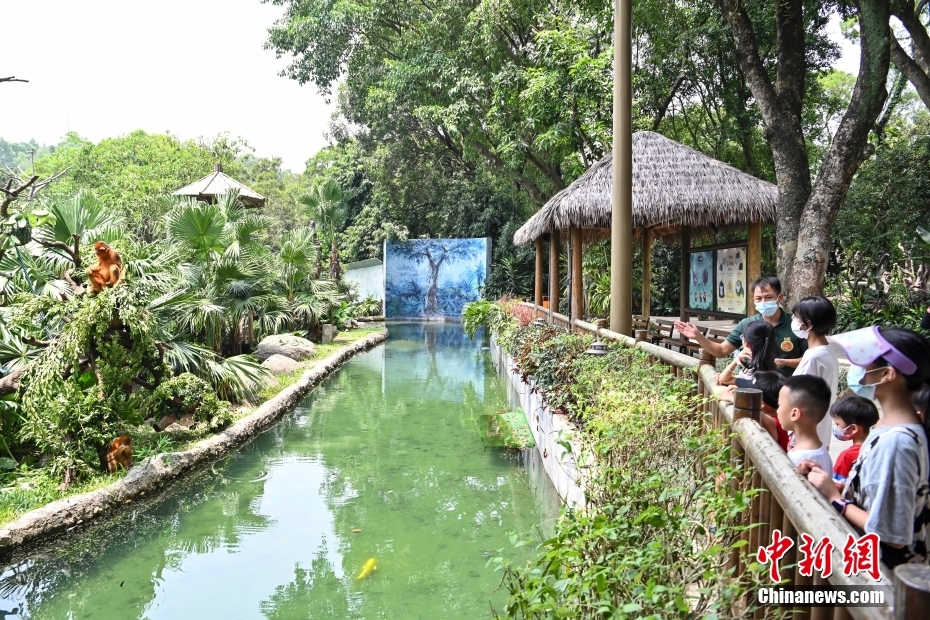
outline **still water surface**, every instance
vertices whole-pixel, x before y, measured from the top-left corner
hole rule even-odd
[[[468,341],[458,324],[391,324],[388,344],[356,357],[312,393],[293,414],[230,457],[190,479],[158,503],[137,508],[93,530],[4,563],[0,580],[0,618],[161,619],[317,619],[374,618],[423,619],[488,617],[491,603],[499,607],[505,596],[498,588],[501,575],[485,565],[502,548],[509,560],[520,561],[526,548],[512,549],[507,534],[532,535],[537,525],[554,518],[555,494],[547,480],[533,479],[521,464],[521,455],[485,446],[478,425],[479,416],[507,407],[506,391],[479,342]],[[369,558],[376,559],[377,571],[362,580],[355,579]]]

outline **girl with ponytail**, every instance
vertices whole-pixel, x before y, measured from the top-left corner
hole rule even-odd
[[[831,475],[807,460],[799,468],[824,495],[844,518],[860,531],[878,534],[881,539],[881,561],[890,568],[906,562],[928,563],[927,532],[930,521],[930,451],[927,440],[930,418],[921,419],[915,408],[914,400],[926,399],[930,383],[930,343],[923,336],[906,329],[873,326],[833,337],[833,341],[844,349],[852,365],[847,376],[850,389],[858,395],[879,401],[883,416],[873,428],[864,444],[841,493],[831,481]]]
[[[776,353],[775,330],[773,326],[764,321],[754,321],[747,325],[742,336],[744,348],[737,358],[730,363],[717,377],[717,384],[722,385],[736,385],[744,387],[752,387],[752,378],[755,372],[778,370],[775,363]],[[742,371],[735,374],[741,365]]]

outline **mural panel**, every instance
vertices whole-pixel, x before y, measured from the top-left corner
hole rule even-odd
[[[465,239],[420,239],[385,242],[385,301],[387,318],[418,318],[429,319],[460,318],[463,306],[467,303],[479,299],[481,290],[487,280],[490,249],[490,240],[486,238],[469,238]]]

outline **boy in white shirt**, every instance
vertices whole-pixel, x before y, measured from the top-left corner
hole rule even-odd
[[[833,467],[828,448],[821,440],[818,434],[818,425],[826,416],[830,403],[830,389],[822,378],[811,375],[795,375],[784,380],[784,384],[779,393],[777,417],[784,430],[793,431],[795,436],[795,446],[786,453],[795,466],[806,460],[814,461],[825,471],[831,472]]]
[[[806,339],[808,346],[793,375],[811,375],[823,378],[830,390],[830,407],[835,402],[839,383],[839,362],[836,355],[829,347],[827,337],[835,326],[837,319],[836,311],[831,301],[822,296],[812,296],[801,299],[792,309],[792,331],[799,338]],[[832,422],[830,416],[824,416],[823,420],[818,424],[817,433],[823,445],[829,449],[832,438]]]

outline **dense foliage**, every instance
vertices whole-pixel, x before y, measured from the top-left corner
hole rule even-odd
[[[177,169],[186,169],[187,160],[168,149],[165,167],[138,165],[152,183],[123,183],[118,176],[131,173],[123,162],[100,167],[95,144],[79,148],[65,145],[47,157],[69,158],[75,171],[85,166],[100,177],[76,177],[31,201],[23,199],[7,204],[9,219],[0,234],[0,362],[4,376],[0,380],[0,448],[4,453],[3,468],[48,463],[51,475],[68,485],[85,479],[100,469],[107,446],[118,435],[144,436],[142,452],[159,443],[142,424],[146,418],[192,414],[200,432],[215,431],[232,421],[230,403],[245,403],[259,394],[270,374],[248,353],[264,335],[286,331],[316,339],[321,321],[333,320],[341,327],[358,312],[342,283],[313,275],[321,272],[320,244],[333,238],[323,236],[313,213],[306,214],[307,225],[285,231],[271,247],[265,240],[275,215],[245,207],[232,192],[207,205],[187,198],[160,198],[144,216],[144,230],[126,224],[155,192],[178,185]],[[97,263],[96,241],[104,242],[121,256],[123,283],[92,295],[85,270]],[[104,146],[107,154],[133,145],[148,155],[166,145],[181,148],[168,137],[137,133]],[[110,191],[101,199],[90,191],[100,186]],[[64,188],[80,188],[74,196],[65,196]],[[199,151],[188,143],[180,150]],[[11,177],[12,188],[23,179]]]
[[[732,604],[755,586],[752,570],[739,580],[723,561],[731,549],[740,547],[739,536],[748,503],[755,491],[743,489],[731,493],[728,481],[745,473],[730,467],[728,437],[706,429],[704,421],[695,417],[694,378],[672,376],[637,350],[613,342],[604,357],[583,354],[593,338],[570,334],[559,328],[528,323],[512,311],[520,307],[509,303],[479,302],[465,309],[472,330],[478,322],[491,330],[497,342],[511,354],[524,377],[533,376],[549,408],[567,414],[582,430],[582,451],[592,450],[596,462],[594,479],[586,484],[587,509],[565,511],[551,537],[539,544],[535,559],[527,566],[512,566],[505,561],[506,552],[493,560],[505,570],[504,585],[511,594],[505,607],[507,617],[544,618],[659,617],[663,618],[732,617],[739,614]]]
[[[267,46],[292,62],[282,74],[336,96],[338,115],[331,130],[334,143],[313,167],[352,180],[350,185],[361,189],[351,210],[345,243],[349,252],[366,247],[368,255],[378,253],[382,240],[391,236],[493,236],[495,268],[486,288],[490,299],[505,293],[528,296],[532,273],[532,248],[513,248],[511,235],[529,215],[610,149],[612,50],[612,4],[600,2],[537,2],[534,0],[462,3],[448,1],[404,5],[378,0],[363,4],[317,0],[266,0],[284,8],[284,16],[270,28]],[[895,68],[888,75],[887,96],[871,96],[863,88],[879,89],[884,77],[873,80],[877,86],[863,85],[853,99],[856,77],[834,69],[839,47],[828,36],[827,23],[836,16],[851,17],[844,31],[851,39],[859,37],[858,10],[843,2],[792,3],[781,8],[793,17],[776,17],[776,4],[652,0],[634,3],[633,26],[633,129],[652,129],[780,186],[782,223],[765,229],[763,270],[788,277],[803,218],[813,219],[818,207],[831,214],[811,229],[817,245],[798,258],[814,286],[822,282],[831,242],[829,231],[838,208],[839,224],[832,242],[849,245],[871,237],[867,226],[854,231],[844,224],[851,216],[866,224],[875,218],[856,216],[865,196],[886,195],[892,200],[866,199],[895,229],[911,231],[920,191],[887,192],[870,162],[857,179],[858,159],[848,161],[847,152],[869,154],[874,146],[879,159],[907,150],[899,137],[920,132],[916,113],[926,114],[907,82]],[[654,248],[653,310],[670,315],[677,306],[677,250],[657,241]],[[604,316],[609,297],[605,264],[591,265],[585,280],[591,316]],[[755,48],[738,54],[732,13],[738,12]],[[843,182],[822,184],[816,176],[833,174]],[[794,59],[790,70],[778,71],[778,60]],[[850,198],[855,205],[840,206],[850,181]],[[776,174],[773,145],[781,158],[781,174]],[[755,58],[751,75],[739,58]],[[897,167],[905,178],[920,166]],[[867,56],[879,59],[881,52],[868,47]],[[763,94],[772,92],[779,100],[773,104]]]

